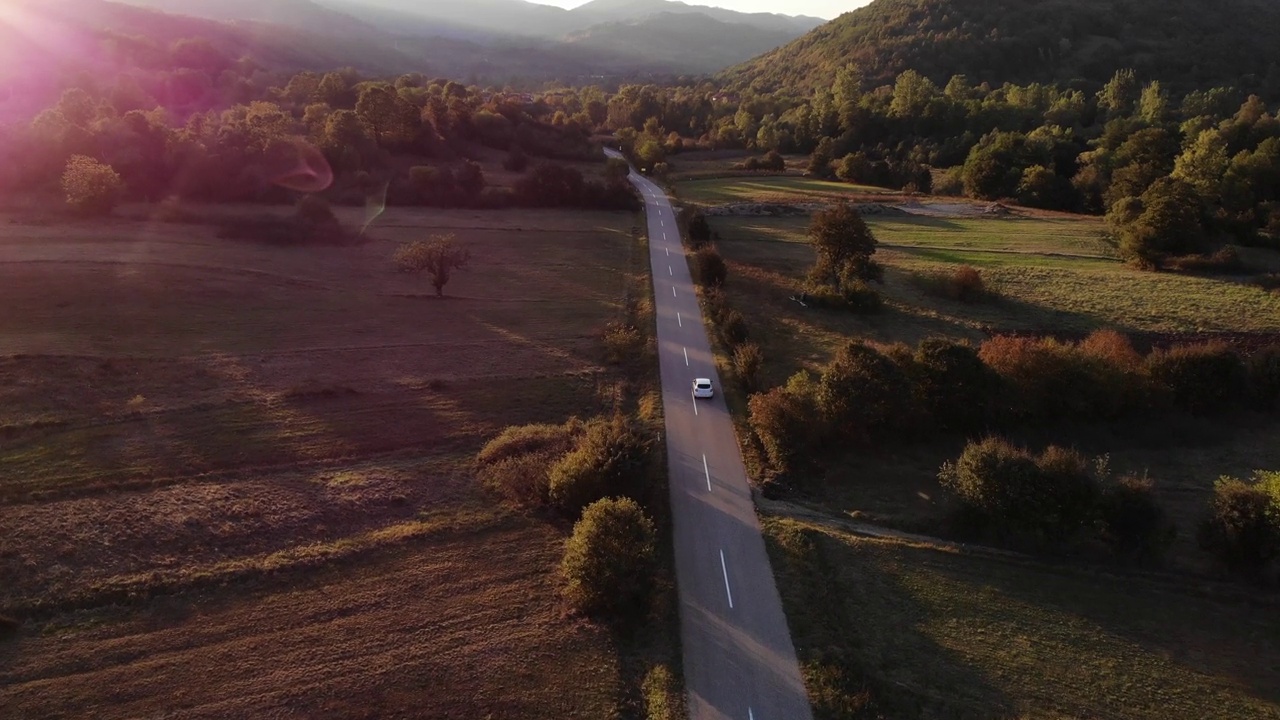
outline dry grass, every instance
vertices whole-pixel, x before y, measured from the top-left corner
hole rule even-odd
[[[859,697],[877,713],[867,717],[920,718],[1133,718],[1280,718],[1280,632],[1273,620],[1274,606],[1198,593],[1138,578],[1089,574],[1063,568],[990,557],[977,557],[928,547],[861,538],[815,524],[775,519],[765,522],[766,536],[812,696],[828,704]]]
[[[366,558],[364,563],[321,568],[291,581],[237,585],[235,591],[211,591],[158,599],[144,606],[86,611],[56,618],[37,633],[0,646],[0,701],[7,716],[29,718],[82,717],[91,707],[94,717],[178,715],[185,717],[416,717],[465,718],[501,717],[606,718],[615,707],[620,679],[615,642],[597,627],[565,622],[554,577],[545,570],[559,561],[559,535],[545,527],[523,524],[414,543],[401,553]]]
[[[638,701],[643,674],[625,645],[565,617],[555,585],[562,535],[497,503],[472,478],[474,453],[503,426],[589,416],[608,406],[625,374],[605,365],[599,330],[619,314],[642,253],[632,216],[601,213],[396,210],[379,217],[364,244],[345,248],[278,248],[217,240],[210,227],[117,220],[102,224],[8,224],[0,242],[0,558],[0,607],[28,621],[18,639],[0,645],[0,705],[22,717],[155,715],[258,716],[606,717]],[[450,231],[475,255],[438,301],[424,281],[396,273],[389,259],[397,243]],[[344,222],[358,224],[360,210],[340,210]]]

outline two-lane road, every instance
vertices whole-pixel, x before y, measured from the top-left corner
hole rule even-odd
[[[675,559],[679,590],[684,670],[691,720],[810,720],[812,714],[762,536],[731,418],[728,411],[686,258],[678,224],[663,190],[633,171],[631,179],[645,200],[655,294],[659,356],[673,514]],[[717,392],[714,399],[693,400],[691,382],[699,377],[712,378]]]

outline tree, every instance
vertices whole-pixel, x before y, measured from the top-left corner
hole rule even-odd
[[[580,611],[609,613],[624,618],[638,614],[644,610],[652,588],[657,567],[656,532],[653,523],[634,500],[627,498],[606,498],[593,503],[584,510],[581,518],[575,523],[573,533],[567,543],[560,568],[567,582],[564,595]]]
[[[1069,182],[1055,174],[1052,170],[1040,165],[1025,168],[1017,189],[1017,196],[1021,204],[1031,207],[1062,210],[1070,210],[1074,202],[1074,192]]]
[[[1132,114],[1135,105],[1138,101],[1141,93],[1135,72],[1131,69],[1121,69],[1116,72],[1113,77],[1098,94],[1098,106],[1111,118],[1126,116]]]
[[[965,192],[972,197],[984,199],[995,199],[1012,196],[1017,190],[1026,162],[1026,137],[1020,133],[1006,132],[993,132],[984,136],[971,150],[963,166],[962,175]]]
[[[890,116],[900,118],[918,118],[922,116],[932,100],[938,96],[939,92],[937,87],[931,80],[914,70],[907,70],[900,74],[895,83],[892,100],[889,109]]]
[[[812,154],[808,168],[809,173],[822,178],[828,177],[831,172],[831,164],[834,159],[835,151],[835,142],[829,137],[823,137],[820,141]]]
[[[1177,158],[1172,176],[1189,184],[1204,201],[1213,202],[1219,198],[1223,178],[1229,166],[1226,141],[1217,129],[1210,129],[1202,131],[1190,146]]]
[[[808,237],[818,257],[811,275],[814,280],[838,288],[842,279],[849,276],[864,281],[882,281],[882,268],[870,258],[876,253],[877,242],[871,231],[855,208],[843,202],[834,207],[816,212],[808,230]]]
[[[863,441],[882,436],[890,431],[903,429],[912,409],[910,404],[911,388],[901,368],[876,350],[859,342],[851,341],[840,349],[818,379],[816,397],[817,406],[825,424],[847,440]]]
[[[87,156],[77,155],[69,159],[62,177],[62,185],[68,205],[78,212],[93,215],[102,215],[109,214],[118,201],[123,187],[122,181],[119,175],[112,167]]]
[[[1169,106],[1168,94],[1163,90],[1159,81],[1153,81],[1144,88],[1140,97],[1138,113],[1142,120],[1153,125],[1161,123],[1167,118]]]
[[[471,258],[469,249],[456,246],[452,235],[440,235],[432,237],[429,242],[415,241],[401,247],[395,252],[394,260],[401,272],[417,274],[427,272],[438,297],[442,297],[444,288],[451,278],[453,272],[466,267]]]
[[[1108,222],[1119,239],[1121,252],[1126,258],[1146,264],[1155,264],[1168,255],[1184,254],[1198,249],[1204,240],[1199,208],[1199,199],[1193,189],[1187,183],[1171,178],[1162,178],[1154,183],[1140,198],[1117,204],[1108,215]]]

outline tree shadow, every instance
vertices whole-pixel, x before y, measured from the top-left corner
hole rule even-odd
[[[1040,608],[1065,618],[1082,621],[1091,635],[1101,634],[1111,646],[1106,652],[1129,656],[1128,665],[1133,665],[1134,646],[1152,658],[1147,670],[1169,664],[1212,678],[1204,684],[1244,689],[1251,697],[1280,705],[1280,628],[1274,621],[1278,597],[1253,594],[1242,588],[1207,589],[1191,578],[1146,578],[1119,572],[1112,574],[1074,565],[1027,562],[1016,565],[999,559],[976,560],[999,568],[976,579],[972,568],[961,562],[935,564],[931,570],[958,583],[983,583],[986,588],[1007,598],[1014,606]],[[1178,674],[1171,668],[1167,679],[1145,678],[1156,685],[1175,684]],[[1101,648],[1080,651],[1091,658],[1104,652]]]
[[[765,536],[812,701],[818,718],[861,717],[987,719],[1014,716],[1013,703],[991,677],[927,635],[923,629],[937,617],[915,598],[917,590],[905,586],[890,563],[813,528],[774,521]]]

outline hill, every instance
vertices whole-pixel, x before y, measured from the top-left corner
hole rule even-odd
[[[603,23],[568,36],[565,41],[572,46],[614,52],[632,57],[642,62],[663,58],[666,63],[685,72],[711,73],[782,45],[794,37],[794,33],[786,30],[769,30],[746,24],[722,22],[700,13],[663,12],[637,20]]]
[[[869,5],[846,14],[779,49],[726,71],[721,78],[736,89],[807,92],[832,82],[836,69],[850,62],[858,63],[870,85],[885,84],[906,69],[914,69],[943,84],[954,74],[964,74],[977,83],[1079,82],[1086,87],[1104,82],[1119,68],[1134,68],[1141,79],[1159,79],[1174,89],[1228,85],[1273,95],[1280,91],[1280,51],[1272,40],[1280,30],[1280,4],[1266,0],[1223,0],[1210,4],[1194,0],[1140,0],[1118,3],[1107,0],[877,0]]]
[[[789,33],[793,36],[813,29],[826,22],[820,18],[804,16],[792,16],[774,13],[747,13],[709,6],[693,5],[675,0],[593,0],[570,11],[569,15],[575,17],[579,23],[586,21],[592,23],[613,22],[642,19],[655,14],[700,15],[722,22],[748,26],[759,30]]]

